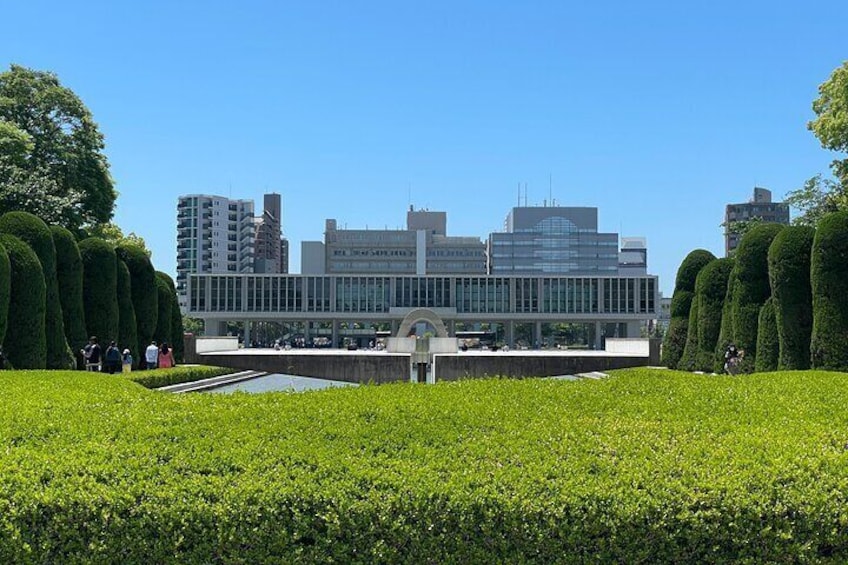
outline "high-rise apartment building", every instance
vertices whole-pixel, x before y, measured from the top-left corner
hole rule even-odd
[[[407,216],[407,230],[357,230],[339,229],[335,219],[325,220],[325,242],[302,242],[302,273],[310,274],[486,274],[486,246],[479,237],[459,237],[446,235],[446,212],[417,211],[410,207]]]
[[[617,233],[598,233],[598,208],[586,207],[535,206],[531,207],[513,207],[505,220],[504,231],[489,234],[489,273],[497,275],[563,274],[578,275],[617,275],[619,268],[619,238]]]
[[[759,218],[766,222],[789,224],[789,204],[782,202],[772,202],[772,194],[770,190],[755,186],[752,200],[746,203],[728,204],[726,208],[724,225],[725,229],[725,255],[728,256],[737,248],[741,234],[732,232],[730,227],[733,222],[749,221],[755,218]]]
[[[288,273],[288,241],[282,237],[282,217],[281,196],[276,193],[265,194],[263,203],[264,207],[262,216],[257,219],[254,259],[254,273]]]
[[[220,196],[193,194],[179,197],[177,208],[177,288],[181,306],[185,306],[186,283],[188,273],[253,273],[253,262],[255,231],[253,200],[232,200]]]

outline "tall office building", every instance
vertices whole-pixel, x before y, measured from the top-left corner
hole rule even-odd
[[[416,211],[411,205],[407,215],[407,230],[358,230],[338,229],[336,219],[326,219],[324,242],[302,242],[302,274],[486,274],[486,256],[485,245],[479,237],[459,237],[446,235],[446,212]]]
[[[772,202],[772,194],[770,190],[755,186],[752,200],[746,203],[728,204],[726,208],[724,225],[725,229],[725,255],[729,256],[737,247],[741,236],[737,233],[731,233],[729,228],[733,222],[749,221],[755,218],[760,218],[765,222],[789,224],[789,204],[782,202]]]
[[[619,268],[619,238],[617,233],[598,233],[598,208],[586,207],[535,206],[531,207],[513,207],[505,220],[504,231],[489,234],[489,273],[499,275],[561,274],[578,275],[617,275]]]
[[[281,196],[276,193],[264,194],[264,208],[262,216],[257,219],[254,261],[254,273],[288,273],[288,241],[282,237],[282,219]]]

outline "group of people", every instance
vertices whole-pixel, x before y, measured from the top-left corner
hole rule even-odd
[[[103,372],[111,374],[121,371],[127,373],[132,371],[134,361],[130,349],[126,348],[121,352],[115,341],[111,341],[105,351],[100,347],[97,336],[91,336],[88,343],[80,352],[85,362],[86,371]],[[164,341],[159,346],[154,340],[145,350],[145,363],[141,368],[151,369],[160,368],[167,368],[175,366],[173,351]]]
[[[739,350],[734,344],[730,344],[725,351],[725,361],[724,368],[728,375],[736,375],[739,371],[739,365],[743,359],[745,354],[744,350]]]

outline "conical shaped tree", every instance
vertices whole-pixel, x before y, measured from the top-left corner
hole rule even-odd
[[[813,325],[811,343],[811,368],[841,371],[848,371],[848,298],[848,223],[848,211],[830,213],[820,221],[817,227],[811,254],[811,278],[813,313]]]
[[[0,243],[0,345],[4,341],[8,326],[8,315],[11,287],[11,267],[8,255],[4,247]]]
[[[99,238],[88,238],[78,243],[83,265],[83,298],[86,310],[86,328],[89,336],[97,336],[103,348],[110,340],[118,340],[119,312],[117,294],[117,258],[112,244]]]
[[[777,370],[779,354],[779,341],[775,316],[774,301],[773,296],[765,302],[761,309],[758,322],[757,355],[755,362],[755,372],[767,372]]]
[[[684,351],[678,364],[678,369],[686,371],[695,371],[696,354],[699,338],[699,324],[698,320],[699,316],[699,305],[697,300],[694,299],[690,308],[690,314],[688,324],[687,338]]]
[[[82,358],[78,352],[86,345],[88,338],[85,326],[85,316],[83,302],[83,272],[82,261],[76,240],[70,231],[60,226],[50,226],[56,252],[56,272],[63,317],[63,322],[66,338],[72,352],[77,359],[78,367],[82,368]]]
[[[681,264],[678,270],[671,307],[671,319],[663,343],[661,363],[670,368],[677,368],[684,351],[687,339],[689,316],[692,301],[694,297],[695,281],[698,273],[706,264],[715,259],[714,255],[708,251],[701,249],[697,249],[688,254]]]
[[[169,277],[165,273],[157,271],[155,274],[156,286],[158,297],[158,308],[157,323],[154,338],[159,342],[165,342],[172,345],[171,324],[171,311],[172,307],[171,300],[171,290],[168,284]]]
[[[119,259],[117,261],[117,292],[119,316],[118,342],[121,349],[130,349],[132,355],[138,359],[141,352],[135,349],[138,343],[137,330],[137,324],[131,294],[131,284],[129,271],[123,261]]]
[[[807,226],[793,226],[784,228],[775,238],[769,249],[768,258],[770,282],[772,290],[779,343],[779,354],[778,369],[783,370],[803,370],[810,368],[810,347],[813,320],[812,297],[812,290],[810,278],[812,245],[815,235],[814,228]]]
[[[137,323],[137,331],[138,343],[135,350],[142,352],[153,339],[157,325],[158,307],[158,293],[155,278],[155,271],[148,256],[142,248],[129,244],[122,244],[117,247],[116,252],[118,256],[126,265],[129,270],[133,305]]]
[[[184,354],[184,331],[182,319],[176,288],[173,279],[165,273],[161,273],[164,281],[168,284],[170,291],[169,299],[171,304],[171,323],[170,332],[174,358],[178,362],[182,362]]]
[[[733,264],[727,282],[727,286],[722,307],[722,315],[719,336],[714,354],[714,372],[719,373],[724,373],[725,353],[730,344],[735,344],[733,332],[732,307],[732,300],[735,284],[735,280],[733,272],[735,268],[735,261],[732,257]]]
[[[10,296],[8,312],[8,327],[3,344],[4,354],[15,369],[45,369],[47,364],[46,345],[46,288],[42,267],[38,257],[31,247],[18,238],[7,234],[0,234],[0,243],[6,250],[10,264]]]
[[[698,343],[695,361],[695,369],[707,372],[714,370],[714,353],[719,337],[722,320],[722,313],[727,286],[727,281],[734,262],[731,258],[720,258],[711,262],[702,269],[696,280],[696,302],[698,306]]]
[[[42,267],[46,286],[46,340],[47,368],[56,369],[65,369],[73,367],[75,363],[65,335],[62,307],[60,300],[56,269],[56,252],[51,230],[46,223],[36,216],[27,212],[14,211],[4,214],[0,219],[0,232],[11,234],[19,238],[30,246],[38,257]]]

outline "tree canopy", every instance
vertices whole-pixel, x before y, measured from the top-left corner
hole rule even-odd
[[[834,70],[829,79],[819,86],[819,96],[813,103],[813,109],[817,117],[808,123],[808,129],[814,133],[824,148],[834,151],[848,153],[848,60]],[[837,159],[832,164],[832,168],[835,175],[841,182],[843,190],[848,186],[848,159]]]
[[[112,216],[117,195],[109,171],[109,165],[103,152],[104,140],[90,112],[75,93],[61,85],[55,74],[12,65],[10,70],[0,74],[0,213],[17,210],[33,213],[49,223],[55,223],[76,232],[83,226],[108,222]]]

